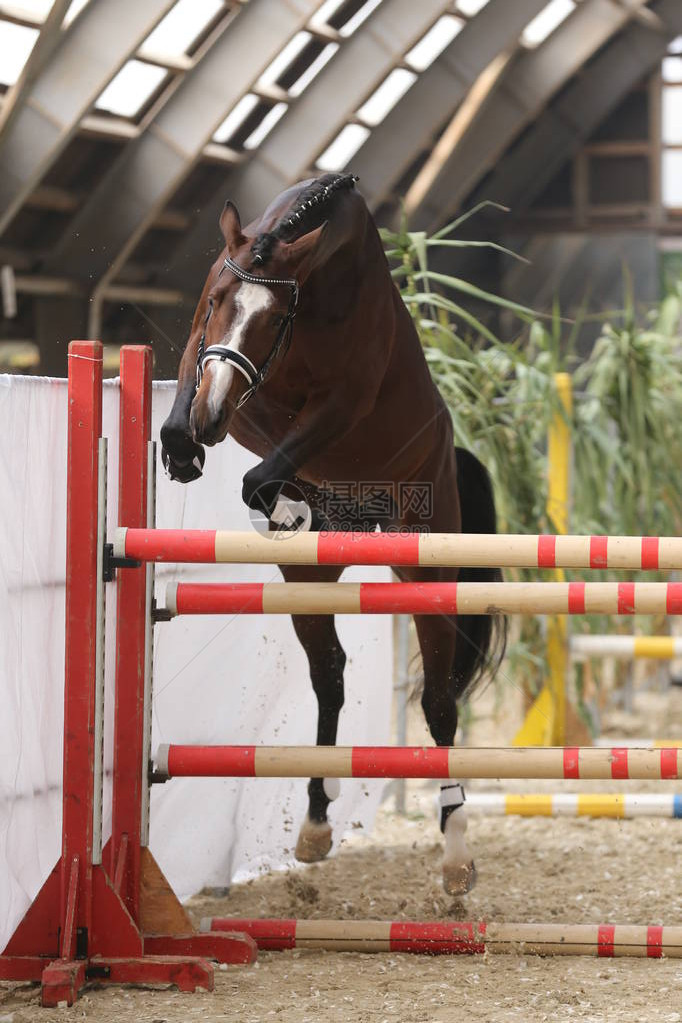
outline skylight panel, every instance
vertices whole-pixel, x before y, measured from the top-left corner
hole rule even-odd
[[[73,0],[65,16],[63,23],[66,28],[81,12],[90,2],[90,0]]]
[[[22,13],[25,12],[30,15],[33,15],[37,18],[44,20],[53,4],[53,0],[21,0],[16,5]]]
[[[444,15],[433,25],[410,51],[405,55],[405,61],[413,67],[416,71],[421,72],[427,69],[440,54],[459,33],[464,26],[462,19],[449,15]]]
[[[408,90],[417,78],[415,73],[403,68],[396,68],[389,74],[375,91],[357,111],[357,116],[369,125],[374,126],[380,123]]]
[[[316,28],[321,26],[328,27],[328,21],[343,4],[345,0],[326,0],[310,19],[310,25]]]
[[[243,123],[259,102],[259,98],[255,94],[249,93],[239,100],[213,135],[213,140],[220,143],[225,143]]]
[[[32,50],[39,33],[37,29],[2,21],[2,32],[0,36],[0,82],[8,86],[13,85],[18,78]]]
[[[469,17],[473,17],[486,6],[489,0],[459,0],[456,4],[456,9],[466,16]]]
[[[194,42],[207,26],[224,7],[223,0],[179,0],[144,41],[143,48],[150,51],[171,56],[181,56],[187,53]]]
[[[682,145],[682,87],[676,86],[662,90],[662,140],[665,145]]]
[[[95,102],[97,108],[106,110],[118,116],[132,118],[137,114],[168,74],[164,68],[130,59],[122,68]]]
[[[355,15],[339,28],[339,32],[344,38],[348,37],[354,33],[380,4],[382,0],[367,0],[367,2],[359,9]]]
[[[678,56],[668,56],[663,60],[662,71],[664,83],[682,83],[682,58]]]
[[[682,151],[671,150],[662,152],[662,195],[664,206],[682,208]]]
[[[308,86],[332,58],[340,47],[337,43],[331,43],[326,45],[299,78],[290,86],[289,91],[290,96],[295,97],[299,96]]]
[[[543,10],[526,26],[521,38],[522,44],[529,48],[535,48],[545,41],[576,8],[575,0],[550,0]]]
[[[382,0],[368,0],[357,9],[353,11],[354,4],[349,5],[353,12],[347,20],[343,20],[343,8],[348,4],[348,0],[326,0],[311,18],[310,23],[312,27],[329,27],[336,28],[342,37],[347,37],[353,34],[380,4]]]
[[[258,81],[258,85],[274,85],[289,66],[299,55],[313,37],[308,31],[301,31],[296,34],[284,47],[262,74]]]
[[[331,43],[326,46],[308,31],[301,31],[295,35],[266,69],[258,80],[257,86],[278,86],[284,89],[293,97],[299,96],[334,55],[339,48],[337,43]]]
[[[278,122],[284,114],[288,108],[288,104],[284,102],[280,102],[273,106],[260,123],[249,136],[245,139],[243,144],[244,148],[248,150],[257,148]]]
[[[333,172],[342,170],[370,135],[370,129],[358,124],[352,123],[346,125],[332,142],[316,161],[316,166],[323,171]]]

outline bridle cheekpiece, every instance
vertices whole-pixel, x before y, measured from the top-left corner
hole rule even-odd
[[[226,345],[216,344],[205,348],[206,329],[213,311],[212,302],[209,306],[197,352],[196,381],[196,390],[200,387],[205,367],[211,361],[229,362],[245,377],[249,385],[238,401],[237,408],[241,407],[263,384],[273,364],[280,353],[285,354],[289,347],[293,336],[293,328],[299,296],[299,283],[294,279],[267,278],[249,273],[227,256],[219,273],[219,278],[226,268],[243,282],[267,286],[282,286],[291,288],[291,293],[287,312],[280,325],[276,339],[264,363],[259,369],[242,353]]]

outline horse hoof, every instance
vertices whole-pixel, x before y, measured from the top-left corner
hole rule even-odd
[[[295,857],[298,861],[306,863],[313,863],[324,859],[330,851],[332,844],[332,830],[329,822],[315,822],[306,818],[301,828],[295,850]]]
[[[464,895],[472,890],[476,883],[477,877],[477,872],[473,859],[469,864],[444,864],[443,869],[443,886],[445,890],[449,895],[458,896]]]

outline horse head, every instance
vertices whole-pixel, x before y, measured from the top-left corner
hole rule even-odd
[[[207,288],[204,329],[197,353],[197,388],[190,412],[190,427],[195,442],[210,446],[223,440],[227,434],[232,416],[278,368],[278,359],[284,356],[291,341],[300,288],[308,275],[324,224],[289,244],[269,235],[250,237],[242,233],[238,212],[232,204],[227,203],[219,221],[227,245],[215,282]]]
[[[227,201],[219,219],[225,245],[208,275],[198,303],[180,367],[175,404],[161,431],[163,461],[172,478],[188,483],[202,474],[205,446],[211,446],[225,439],[235,413],[279,370],[291,342],[300,291],[311,272],[324,263],[333,247],[332,238],[339,242],[339,224],[334,222],[335,231],[326,231],[338,192],[350,192],[356,179],[351,175],[327,175],[291,188],[269,206],[264,215],[243,230],[236,206]]]

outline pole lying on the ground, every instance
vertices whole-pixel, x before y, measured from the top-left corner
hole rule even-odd
[[[620,925],[499,923],[485,922],[456,922],[368,921],[206,918],[201,923],[201,930],[230,930],[249,934],[262,950],[306,949],[373,953],[384,952],[442,955],[497,953],[523,953],[545,955],[586,955],[602,957],[682,958],[682,927]]]

